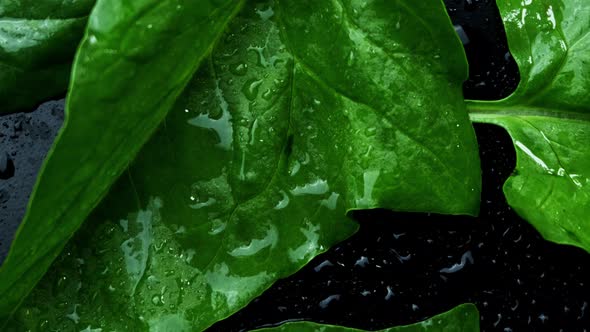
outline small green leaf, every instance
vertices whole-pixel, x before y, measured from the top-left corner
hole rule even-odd
[[[562,1],[499,1],[498,4],[505,24],[510,49],[519,66],[522,80],[516,91],[506,99],[494,102],[469,101],[472,120],[503,126],[513,138],[518,158],[515,174],[508,179],[503,188],[509,204],[524,218],[530,222],[547,240],[580,247],[590,252],[590,144],[590,78],[590,2],[583,0],[566,0]]]
[[[78,52],[74,66],[70,91],[67,100],[67,111],[65,125],[45,162],[25,217],[12,244],[11,249],[0,271],[0,323],[13,312],[18,304],[42,276],[71,236],[79,227],[162,121],[193,74],[241,3],[237,0],[202,0],[198,1],[160,0],[139,0],[131,2],[122,0],[99,0],[90,17],[87,33]]]
[[[200,331],[240,309],[279,279],[295,272],[315,256],[354,233],[358,225],[345,217],[347,210],[381,207],[406,211],[426,211],[460,214],[476,214],[479,205],[480,175],[475,138],[461,98],[461,84],[466,74],[464,55],[441,1],[433,0],[410,5],[384,0],[367,4],[366,8],[354,1],[324,3],[309,1],[305,7],[290,1],[250,1],[222,37],[207,62],[193,78],[163,124],[138,155],[126,174],[119,180],[15,316],[11,326],[35,327],[42,323],[48,329],[67,330],[90,327],[110,330],[149,330]],[[335,47],[323,47],[329,39]]]
[[[0,113],[28,110],[40,102],[63,93],[67,87],[72,63],[76,48],[82,39],[88,15],[95,0],[68,1],[56,0],[0,0]]]
[[[380,332],[479,332],[479,314],[477,308],[471,304],[464,304],[454,308],[447,312],[435,316],[421,322],[409,325],[389,328],[377,331]],[[321,324],[309,322],[295,322],[284,324],[278,327],[262,329],[255,331],[280,332],[361,332],[362,330],[330,325]]]

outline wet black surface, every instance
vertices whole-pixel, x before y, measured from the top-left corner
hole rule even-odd
[[[492,100],[501,99],[511,94],[516,88],[520,79],[517,65],[510,54],[503,25],[496,5],[494,0],[445,0],[448,12],[454,24],[462,27],[470,41],[464,45],[469,64],[469,78],[464,85],[465,99]]]
[[[35,112],[5,115],[0,118],[0,263],[4,260],[9,248],[10,243],[18,226],[24,215],[29,197],[35,182],[37,173],[63,121],[63,101],[53,101],[41,105]]]
[[[475,125],[480,147],[484,181],[481,216],[477,218],[416,214],[402,214],[381,210],[361,212],[355,215],[361,226],[359,233],[313,261],[294,276],[278,282],[264,294],[234,316],[213,326],[210,331],[237,331],[276,324],[286,320],[304,319],[368,329],[377,329],[421,320],[465,302],[474,302],[480,310],[482,331],[585,331],[590,328],[590,293],[585,283],[590,279],[590,255],[576,248],[555,245],[542,240],[536,231],[506,206],[501,186],[514,167],[515,160],[514,149],[507,134],[500,128],[484,125]],[[8,248],[8,242],[22,217],[38,169],[63,119],[63,103],[50,102],[34,112],[0,117],[0,262]],[[503,29],[494,0],[447,0],[446,4],[454,23],[461,26],[470,41],[465,46],[470,65],[470,78],[465,84],[465,97],[471,99],[498,99],[509,95],[515,88],[519,80],[516,64],[509,54]]]

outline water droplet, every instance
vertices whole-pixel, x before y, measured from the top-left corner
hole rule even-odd
[[[390,286],[387,286],[386,289],[387,289],[387,293],[385,297],[383,298],[387,301],[391,299],[395,295],[393,291]]]
[[[296,175],[299,171],[301,167],[301,163],[297,160],[293,163],[293,167],[292,167],[289,172],[290,176],[292,176]]]
[[[334,266],[332,262],[328,260],[326,260],[316,266],[315,268],[314,266],[314,271],[316,272],[320,272],[323,268],[328,267]]]
[[[228,253],[234,257],[251,256],[256,254],[266,247],[274,248],[278,241],[279,234],[277,229],[274,225],[270,225],[267,230],[263,238],[257,239],[252,239],[249,244],[242,246],[236,248],[229,252]]]
[[[201,114],[189,120],[188,123],[194,126],[207,129],[212,129],[217,134],[219,141],[217,146],[225,150],[230,150],[233,142],[233,129],[231,121],[232,117],[229,111],[229,105],[225,99],[222,91],[219,86],[219,81],[217,81],[215,92],[217,98],[222,112],[221,117],[218,119],[209,118],[209,114]]]
[[[208,233],[208,234],[212,235],[216,235],[224,231],[227,225],[228,224],[220,219],[215,219],[213,220],[212,220],[210,229]]]
[[[444,273],[454,273],[459,271],[463,269],[467,264],[467,262],[473,264],[474,262],[471,252],[472,251],[467,251],[462,255],[460,263],[456,263],[454,264],[450,267],[439,270],[439,272]]]
[[[288,206],[290,200],[288,195],[287,195],[285,191],[281,190],[280,193],[282,196],[282,198],[277,204],[274,208],[276,210],[284,209],[285,208]]]
[[[376,132],[377,132],[377,128],[373,127],[370,127],[365,130],[365,135],[368,137],[375,136]]]
[[[354,62],[355,57],[354,52],[352,49],[349,53],[347,61],[348,65],[352,65]]]
[[[258,119],[255,119],[250,130],[250,139],[249,144],[252,145],[255,143],[256,137],[256,132],[258,128]]]
[[[56,286],[59,289],[65,287],[66,283],[68,279],[67,276],[63,275],[57,279]]]
[[[306,240],[302,242],[300,246],[296,248],[288,250],[288,256],[292,262],[300,262],[305,259],[318,254],[318,250],[324,250],[323,246],[318,243],[320,237],[319,233],[320,229],[320,225],[306,222],[306,226],[304,229],[303,227],[299,228],[300,232],[305,236]]]
[[[302,166],[303,165],[307,165],[310,161],[310,157],[308,153],[306,152],[304,155],[304,160],[301,161]]]
[[[470,42],[469,36],[468,38],[467,34],[461,25],[454,25],[454,27],[455,31],[464,46]]]
[[[549,4],[547,11],[548,20],[551,24],[553,29],[557,28],[556,27],[556,21],[552,6],[550,5]]]
[[[249,79],[251,80],[246,81],[242,89],[243,94],[250,100],[252,101],[256,99],[258,95],[260,85],[262,84],[263,80],[253,79]]]
[[[248,71],[248,65],[244,63],[238,63],[236,64],[230,65],[229,70],[230,68],[230,72],[238,76],[242,76],[246,74]]]
[[[40,322],[39,326],[39,330],[41,331],[45,331],[49,330],[49,320],[44,320]]]
[[[365,267],[369,262],[368,258],[365,256],[361,256],[355,263],[354,265],[357,266],[361,267]]]
[[[262,97],[266,100],[271,100],[272,97],[275,91],[276,90],[271,89],[267,89],[264,93],[263,91]]]
[[[77,306],[78,308],[79,304],[74,304],[73,312],[69,314],[66,315],[66,319],[67,318],[71,320],[76,324],[80,321],[80,317],[77,312]]]
[[[375,184],[380,174],[380,170],[373,170],[364,172],[363,177],[364,188],[363,189],[363,197],[357,198],[356,200],[356,204],[358,208],[365,208],[370,207],[373,203],[372,193]]]
[[[291,193],[296,196],[303,195],[319,195],[324,194],[329,191],[329,186],[326,180],[319,179],[312,182],[306,184],[302,186],[297,186],[291,190]]]
[[[195,202],[189,206],[193,209],[199,209],[207,207],[212,205],[216,203],[216,199],[211,197],[210,197],[206,200],[201,201],[197,196],[192,195],[191,198],[190,196],[192,202]]]
[[[269,20],[274,14],[272,7],[267,8],[269,9],[263,10],[256,10],[256,12],[263,21]]]
[[[265,68],[269,66],[272,63],[269,63],[269,62],[264,55],[264,51],[265,47],[259,47],[251,46],[246,49],[249,51],[253,51],[257,54],[258,62],[257,64],[260,66]]]
[[[319,203],[323,206],[329,209],[330,210],[335,210],[337,206],[337,202],[340,195],[340,194],[333,192],[332,192],[330,196],[326,199],[324,199]]]
[[[331,295],[326,298],[319,303],[320,308],[325,309],[329,306],[331,302],[337,301],[340,299],[340,295],[338,294],[334,295]]]

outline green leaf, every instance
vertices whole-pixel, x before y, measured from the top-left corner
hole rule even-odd
[[[40,102],[65,92],[69,80],[71,64],[73,60],[76,48],[82,38],[88,15],[95,0],[70,0],[66,1],[58,0],[0,0],[0,106],[0,113],[28,110]]]
[[[505,24],[510,49],[520,68],[521,82],[516,91],[506,99],[493,102],[469,102],[472,120],[496,124],[506,128],[514,141],[518,158],[515,172],[503,186],[508,202],[520,215],[531,223],[547,240],[580,247],[590,252],[590,148],[590,84],[590,2],[583,0],[566,0],[562,1],[499,1],[498,4]]]
[[[477,147],[473,129],[468,121],[462,97],[461,85],[467,76],[467,65],[461,44],[452,29],[442,3],[437,0],[415,2],[378,0],[369,4],[365,2],[332,0],[328,2],[281,1],[285,13],[297,13],[297,15],[284,15],[282,31],[295,57],[295,76],[301,81],[294,91],[305,97],[302,107],[314,107],[312,101],[318,100],[317,112],[301,115],[303,126],[292,131],[304,136],[317,134],[319,141],[328,146],[326,153],[336,153],[343,161],[334,163],[342,167],[348,191],[355,194],[347,202],[347,209],[361,209],[384,207],[399,211],[426,211],[451,214],[477,214],[479,210],[480,171]],[[331,141],[339,144],[331,147]]]
[[[434,332],[441,331],[479,332],[479,314],[477,308],[472,304],[463,304],[443,313],[421,322],[409,325],[389,328],[377,331],[380,332]],[[292,323],[287,323],[275,328],[268,328],[255,331],[282,332],[360,332],[364,330],[307,322],[294,322]]]
[[[77,55],[73,71],[71,87],[68,97],[66,122],[44,165],[26,214],[0,272],[0,318],[8,316],[42,276],[68,240],[106,193],[111,185],[129,164],[163,119],[196,70],[201,59],[206,55],[241,3],[237,0],[203,0],[199,1],[157,0],[140,0],[131,2],[120,0],[99,0],[90,16],[88,30]]]
[[[347,210],[381,207],[406,211],[476,214],[479,199],[480,181],[476,141],[461,98],[461,84],[466,75],[466,64],[460,45],[440,0],[411,4],[381,0],[362,7],[354,1],[324,3],[308,1],[305,7],[293,2],[251,1],[232,23],[207,62],[194,77],[161,128],[143,148],[126,175],[122,177],[15,316],[12,326],[64,330],[87,328],[110,330],[199,331],[240,309],[279,279],[295,272],[315,256],[355,232],[358,225],[345,217]],[[334,47],[323,47],[328,39]]]

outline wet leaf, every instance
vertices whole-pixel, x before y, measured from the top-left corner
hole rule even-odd
[[[42,276],[69,239],[98,203],[161,122],[197,68],[200,61],[208,52],[241,2],[236,0],[168,1],[143,0],[139,1],[100,0],[90,16],[88,30],[80,48],[74,65],[72,82],[68,97],[65,126],[51,150],[39,178],[25,217],[12,244],[11,249],[0,271],[0,321],[11,314],[22,299]]]
[[[88,14],[94,4],[94,0],[69,1],[55,0],[25,0],[21,1],[7,0],[1,0],[0,8],[0,113],[28,110],[44,100],[65,93],[68,84],[72,62],[74,57],[75,51],[83,36]]]
[[[590,145],[590,93],[590,2],[583,0],[566,0],[562,1],[499,1],[498,4],[505,24],[510,49],[519,66],[521,81],[516,91],[506,99],[494,102],[469,102],[472,120],[496,124],[507,129],[514,142],[518,158],[515,172],[503,186],[508,202],[520,215],[531,223],[549,241],[577,246],[590,252]]]
[[[117,183],[17,313],[9,326],[40,326],[65,331],[87,328],[110,330],[199,331],[240,309],[280,278],[291,275],[318,254],[354,233],[358,225],[345,217],[347,210],[381,207],[403,211],[426,211],[455,214],[474,214],[478,211],[480,183],[476,141],[461,96],[461,84],[466,75],[466,64],[460,43],[439,0],[410,5],[382,0],[363,6],[354,1],[326,3],[307,2],[307,7],[292,2],[250,1],[231,25],[152,139],[144,146],[127,173]],[[324,47],[327,40],[338,47]]]
[[[475,306],[471,304],[463,304],[447,312],[443,313],[421,322],[409,325],[389,328],[380,330],[377,332],[437,332],[450,331],[473,332],[479,332],[479,314]],[[309,322],[295,322],[284,324],[278,327],[257,330],[255,331],[280,332],[361,332],[362,330],[330,325],[321,324]]]

